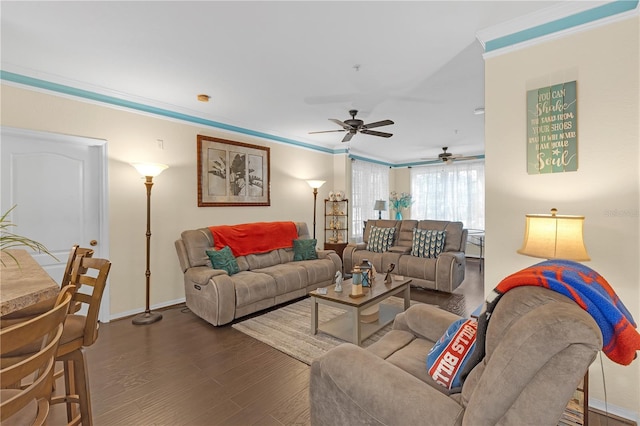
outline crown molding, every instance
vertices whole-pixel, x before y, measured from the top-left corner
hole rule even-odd
[[[88,90],[14,73],[4,70],[0,70],[0,78],[4,83],[22,87],[26,87],[32,90],[51,93],[64,97],[79,99],[85,102],[108,105],[115,108],[135,111],[139,113],[162,117],[166,119],[175,120],[255,137],[330,154],[334,154],[334,150],[325,146],[314,145],[284,137],[216,121],[194,115],[131,100],[120,97]]]
[[[521,17],[478,31],[476,37],[484,48],[485,55],[501,53],[522,47],[534,44],[581,30],[610,23],[633,16],[638,14],[638,0],[614,0],[616,1],[572,2],[567,2]]]

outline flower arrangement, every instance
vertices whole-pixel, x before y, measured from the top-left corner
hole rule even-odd
[[[389,200],[392,207],[396,212],[396,220],[402,220],[402,215],[401,211],[406,208],[410,207],[413,202],[411,194],[404,192],[399,194],[395,191],[391,191]]]

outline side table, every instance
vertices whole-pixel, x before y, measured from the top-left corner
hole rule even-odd
[[[324,245],[324,249],[327,250],[333,250],[337,253],[341,260],[342,260],[343,256],[343,252],[344,250],[347,245],[347,243],[325,243]]]

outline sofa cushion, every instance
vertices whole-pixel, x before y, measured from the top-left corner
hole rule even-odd
[[[205,251],[207,249],[214,246],[214,243],[211,235],[208,229],[204,228],[205,229],[199,229],[183,231],[181,234],[181,240],[183,241],[190,267],[203,266],[211,266],[210,260]]]
[[[293,240],[294,254],[293,260],[296,261],[309,260],[318,259],[316,250],[317,240],[315,239],[297,239]]]
[[[271,266],[276,265],[281,263],[280,255],[278,250],[274,250],[267,253],[256,254],[252,254],[246,255],[246,260],[248,264],[250,270],[254,270],[264,268]]]
[[[267,274],[250,271],[244,271],[229,277],[231,280],[235,289],[236,297],[235,303],[236,308],[257,303],[261,301],[274,298],[277,294],[277,289],[275,281],[273,277]]]
[[[224,270],[230,275],[237,274],[240,270],[238,264],[229,247],[226,246],[219,250],[207,250],[206,253],[209,258],[210,258],[213,269],[219,269]]]
[[[368,244],[371,229],[375,226],[385,228],[394,227],[398,229],[403,221],[391,220],[382,219],[380,220],[367,220],[366,223],[363,235],[363,242]],[[396,236],[398,233],[396,230]]]
[[[255,270],[255,272],[263,273],[271,276],[275,282],[277,295],[281,295],[305,288],[309,285],[308,276],[304,266],[298,263],[288,263],[286,264],[280,264],[261,269]]]
[[[436,258],[442,252],[445,244],[446,235],[446,231],[442,231],[426,230],[414,228],[411,255],[419,257]]]
[[[435,281],[436,270],[436,266],[438,259],[434,258],[425,258],[407,255],[401,255],[396,265],[396,273],[408,277],[430,281]]]
[[[438,385],[428,373],[425,367],[425,359],[426,355],[431,349],[434,343],[426,339],[416,338],[401,349],[388,356],[387,361],[426,383],[438,391],[445,394],[450,394],[449,390],[442,386]]]
[[[371,229],[366,249],[370,251],[378,253],[382,253],[388,251],[393,244],[395,235],[396,228],[394,227],[385,228],[381,227],[373,226]]]
[[[399,221],[398,231],[396,234],[396,241],[394,245],[404,247],[411,247],[413,239],[413,228],[419,228],[420,221],[414,220],[408,220],[406,219]]]

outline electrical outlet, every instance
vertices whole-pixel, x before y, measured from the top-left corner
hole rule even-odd
[[[160,149],[164,149],[164,141],[161,139],[157,139],[157,147]]]

